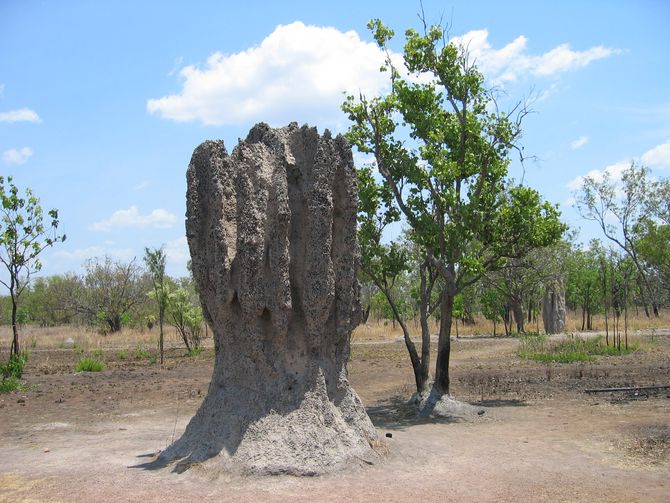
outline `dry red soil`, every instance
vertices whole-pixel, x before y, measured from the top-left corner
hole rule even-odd
[[[282,476],[259,478],[209,472],[198,465],[179,475],[169,469],[149,470],[137,467],[178,437],[206,393],[212,367],[211,350],[196,358],[184,357],[182,349],[171,349],[164,370],[146,360],[118,359],[114,350],[105,351],[106,370],[99,373],[74,373],[72,369],[80,356],[75,349],[34,350],[24,375],[30,390],[0,395],[0,501],[14,502],[225,501],[478,501],[623,501],[670,501],[670,389],[638,393],[584,393],[591,387],[670,385],[670,335],[657,333],[650,349],[625,356],[603,357],[590,363],[549,365],[522,360],[516,355],[517,339],[465,338],[453,341],[453,393],[457,398],[487,406],[485,413],[473,422],[419,420],[405,401],[412,393],[412,377],[403,345],[395,342],[354,345],[349,379],[368,407],[368,411],[382,437],[389,433],[387,455],[372,466],[357,466],[346,472],[311,479]]]

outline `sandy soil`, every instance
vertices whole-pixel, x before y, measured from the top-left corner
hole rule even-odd
[[[381,435],[390,434],[387,457],[372,466],[357,466],[346,472],[317,478],[274,477],[258,478],[211,473],[197,466],[182,474],[137,467],[177,438],[205,395],[211,372],[211,355],[204,354],[196,359],[185,357],[181,349],[173,349],[163,370],[145,360],[116,360],[113,350],[105,354],[108,369],[100,373],[71,373],[78,356],[74,349],[34,350],[25,375],[33,389],[0,396],[0,501],[14,502],[127,501],[460,501],[670,501],[670,460],[667,452],[670,428],[670,390],[646,394],[585,394],[586,388],[633,385],[670,385],[670,336],[657,336],[653,350],[581,364],[547,365],[520,360],[515,353],[518,342],[514,339],[473,338],[454,340],[453,390],[456,397],[488,407],[475,422],[421,421],[405,403],[412,391],[412,377],[403,345],[396,343],[355,345],[349,374]]]

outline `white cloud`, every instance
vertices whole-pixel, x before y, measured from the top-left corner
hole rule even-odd
[[[32,149],[28,147],[24,147],[20,149],[10,149],[2,153],[2,158],[3,162],[10,165],[18,165],[25,164],[27,161],[34,153]]]
[[[165,247],[166,256],[168,260],[174,262],[185,265],[190,258],[190,253],[186,237],[182,235],[182,237],[169,241]]]
[[[71,261],[83,262],[92,258],[102,257],[106,255],[115,258],[123,260],[130,260],[135,256],[131,248],[114,248],[99,246],[91,246],[86,248],[75,249],[70,251],[61,249],[53,252],[53,256],[65,259]]]
[[[643,163],[651,167],[666,168],[670,168],[670,139],[664,143],[657,146],[649,150],[642,155],[641,160]]]
[[[234,54],[213,53],[202,66],[190,65],[181,69],[180,74],[183,79],[183,88],[179,93],[147,101],[147,111],[177,121],[200,121],[208,125],[238,124],[262,120],[277,125],[292,121],[325,122],[329,125],[335,123],[341,115],[339,108],[344,92],[357,94],[378,95],[388,84],[389,75],[379,72],[385,56],[375,43],[363,42],[355,31],[342,32],[332,27],[321,27],[295,22],[288,25],[280,25],[257,46]]]
[[[589,137],[587,136],[581,136],[575,140],[571,142],[571,148],[574,150],[581,148],[589,142]]]
[[[584,67],[594,61],[621,53],[621,50],[600,46],[595,46],[583,51],[572,50],[569,44],[562,44],[540,55],[530,55],[527,50],[528,40],[525,36],[521,35],[500,49],[493,48],[488,40],[488,29],[471,31],[461,36],[451,38],[451,42],[460,45],[469,50],[470,57],[474,59],[479,68],[489,79],[498,84],[510,81],[514,81],[524,74],[530,74],[536,76],[555,76],[564,72]]]
[[[146,188],[150,185],[150,182],[147,180],[145,180],[141,182],[133,187],[133,190],[136,191],[142,190]]]
[[[168,228],[173,226],[178,221],[176,216],[163,209],[155,209],[146,215],[141,215],[136,205],[129,208],[115,211],[109,219],[94,223],[88,229],[98,231],[107,231],[116,228],[126,228],[133,227],[144,228],[148,227],[161,228]]]
[[[593,169],[583,176],[578,176],[569,182],[568,182],[567,187],[573,191],[580,190],[586,177],[588,177],[598,182],[603,181],[606,172],[611,181],[619,181],[624,170],[628,169],[631,165],[630,160],[624,160],[608,166],[602,170]]]
[[[5,84],[4,83],[0,83],[0,95],[1,97],[4,92],[5,86]]]
[[[165,246],[165,251],[167,259],[166,269],[171,276],[182,276],[188,274],[187,264],[190,258],[190,254],[186,237],[184,236],[168,242]]]
[[[16,122],[29,122],[38,123],[42,122],[41,119],[36,112],[30,109],[25,108],[21,109],[5,112],[0,112],[0,122],[7,122],[11,123]]]

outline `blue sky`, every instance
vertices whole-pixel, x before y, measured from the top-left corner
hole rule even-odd
[[[16,185],[33,188],[45,208],[58,207],[67,242],[45,252],[42,275],[78,271],[85,259],[106,254],[124,260],[142,257],[144,247],[167,246],[169,274],[184,275],[188,252],[184,235],[185,173],[193,148],[206,139],[224,139],[229,152],[257,121],[279,126],[295,120],[341,132],[348,126],[339,108],[343,91],[383,93],[387,82],[377,71],[381,59],[365,26],[375,16],[402,34],[407,27],[419,28],[419,2],[343,1],[336,2],[76,1],[0,0],[0,174],[13,176]],[[581,175],[597,175],[606,169],[615,175],[634,158],[650,165],[656,177],[670,175],[670,59],[666,53],[670,44],[670,1],[423,1],[428,21],[443,19],[451,24],[450,35],[467,42],[490,83],[499,87],[507,104],[534,95],[534,113],[524,122],[524,152],[537,155],[538,161],[512,166],[513,175],[539,190],[548,200],[561,205],[565,221],[579,229],[585,242],[598,232],[580,219],[568,203]],[[397,37],[392,48],[401,52],[402,36]]]

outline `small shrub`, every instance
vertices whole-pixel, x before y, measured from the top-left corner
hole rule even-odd
[[[8,393],[14,391],[23,389],[25,385],[22,381],[15,377],[11,376],[0,380],[0,393]]]
[[[149,359],[149,363],[152,364],[152,365],[157,363],[157,358],[154,356],[153,356]]]
[[[116,353],[116,357],[121,360],[124,360],[128,358],[128,352],[125,350],[118,350]]]
[[[188,352],[188,356],[191,357],[196,357],[203,353],[204,352],[204,348],[200,346],[198,347],[194,347]]]
[[[0,373],[4,379],[13,377],[19,380],[22,376],[23,370],[30,354],[26,351],[23,351],[19,354],[12,354],[8,362],[0,365]]]
[[[98,372],[104,370],[104,363],[101,361],[94,358],[81,358],[75,367],[75,372]]]
[[[92,356],[99,359],[103,357],[104,353],[105,352],[101,349],[103,348],[96,348],[91,352]]]
[[[135,348],[134,357],[137,360],[148,358],[152,357],[151,356],[151,353],[147,350],[144,349],[139,345]]]

